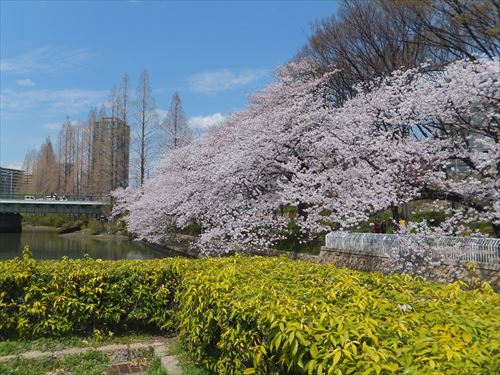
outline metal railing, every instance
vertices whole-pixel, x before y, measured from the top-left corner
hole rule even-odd
[[[472,261],[485,263],[500,264],[500,239],[491,238],[469,237],[435,236],[427,236],[405,235],[361,233],[332,232],[326,235],[325,247],[347,251],[359,252],[382,256],[389,256],[390,252],[396,250],[404,248],[408,242],[415,243],[429,246],[436,257],[443,258],[447,260],[460,261]]]
[[[83,194],[59,194],[53,193],[39,194],[25,193],[27,194],[15,193],[10,194],[0,194],[0,200],[23,200],[32,201],[30,200],[42,201],[46,200],[53,201],[78,201],[97,202],[110,203],[110,196],[102,196]]]

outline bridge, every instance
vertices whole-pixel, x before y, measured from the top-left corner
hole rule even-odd
[[[0,199],[0,213],[22,213],[47,214],[94,215],[99,215],[102,211],[102,207],[110,203],[102,201],[70,200],[59,201],[53,200],[31,200],[9,199]]]
[[[45,196],[23,195],[25,196],[13,195],[0,197],[0,232],[7,231],[19,232],[21,229],[21,214],[24,213],[44,215],[49,214],[76,215],[98,216],[102,214],[104,207],[110,204],[109,199],[101,197],[85,196],[60,196],[51,194]]]

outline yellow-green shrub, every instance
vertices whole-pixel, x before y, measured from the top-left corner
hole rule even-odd
[[[180,329],[184,341],[197,360],[218,373],[271,374],[299,373],[330,374],[385,374],[398,373],[421,374],[429,373],[474,374],[498,373],[500,300],[498,294],[486,287],[479,291],[467,292],[462,290],[459,283],[445,285],[422,282],[406,276],[386,276],[279,258],[234,257],[223,259],[208,259],[194,262],[184,271],[178,296]]]
[[[280,258],[236,257],[196,260],[172,259],[137,261],[62,260],[58,261],[35,261],[29,257],[19,260],[0,262],[0,336],[6,337],[11,335],[31,337],[53,334],[123,331],[130,328],[180,332],[185,344],[196,360],[220,374],[234,373],[281,374],[388,374],[397,373],[420,374],[499,374],[500,310],[500,296],[487,287],[472,291],[463,291],[460,283],[445,285],[420,281],[406,276],[387,276]]]
[[[58,261],[36,261],[25,255],[24,260],[13,260],[0,262],[0,337],[13,336],[31,337],[54,334],[122,331],[128,329],[141,329],[152,328],[162,331],[171,331],[174,327],[174,295],[177,288],[177,265],[183,261],[171,259],[144,261],[105,261],[88,259],[78,260],[65,259]]]

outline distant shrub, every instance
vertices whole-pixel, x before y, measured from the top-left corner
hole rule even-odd
[[[106,225],[102,222],[98,220],[94,219],[93,219],[89,221],[87,225],[87,230],[93,235],[101,234],[102,233],[106,232]]]
[[[60,227],[72,220],[72,219],[68,217],[63,215],[53,214],[44,215],[30,214],[23,214],[23,221],[27,224],[31,225],[46,226]]]
[[[107,223],[106,227],[107,231],[107,233],[111,234],[122,235],[128,235],[126,222],[122,220],[115,220]]]

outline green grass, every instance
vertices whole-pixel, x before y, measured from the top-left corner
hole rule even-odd
[[[166,371],[161,367],[161,363],[159,358],[154,358],[148,367],[144,375],[168,375]]]
[[[85,337],[77,336],[46,337],[35,339],[18,339],[4,340],[0,341],[0,356],[17,354],[29,351],[36,350],[44,352],[47,351],[57,351],[72,347],[94,347],[111,344],[126,344],[139,341],[147,341],[151,336],[143,333],[132,333],[120,336],[104,336],[100,337],[94,336]]]
[[[0,375],[42,375],[50,371],[61,370],[71,371],[75,375],[92,375],[97,374],[102,375],[109,363],[108,357],[97,351],[91,351],[84,354],[69,356],[58,359],[48,358],[37,360],[28,360],[19,358],[8,363],[0,364]],[[147,335],[133,333],[125,336],[100,338],[71,336],[55,338],[44,338],[29,340],[6,340],[0,342],[0,356],[17,354],[32,350],[45,351],[56,351],[71,347],[93,347],[111,344],[122,344],[146,340],[151,337]],[[181,366],[183,375],[214,375],[214,373],[198,366],[194,363],[189,354],[182,345],[180,341],[176,341],[168,353],[177,357]],[[143,375],[169,375],[163,368],[159,358],[153,358],[149,355],[150,364]]]
[[[15,360],[5,363],[0,363],[0,374],[5,375],[43,375],[49,372],[58,370],[61,371],[68,371],[75,375],[102,375],[107,369],[109,362],[109,358],[103,353],[96,351],[90,351],[85,353],[77,355],[70,355],[59,359],[47,358],[36,360],[28,360],[19,358]]]
[[[177,340],[174,344],[169,351],[169,355],[172,355],[176,357],[181,367],[183,375],[215,375],[215,373],[208,370],[204,368],[197,366],[194,362],[188,351],[185,349],[180,340]],[[164,375],[161,373],[155,373],[149,374],[147,375]]]

